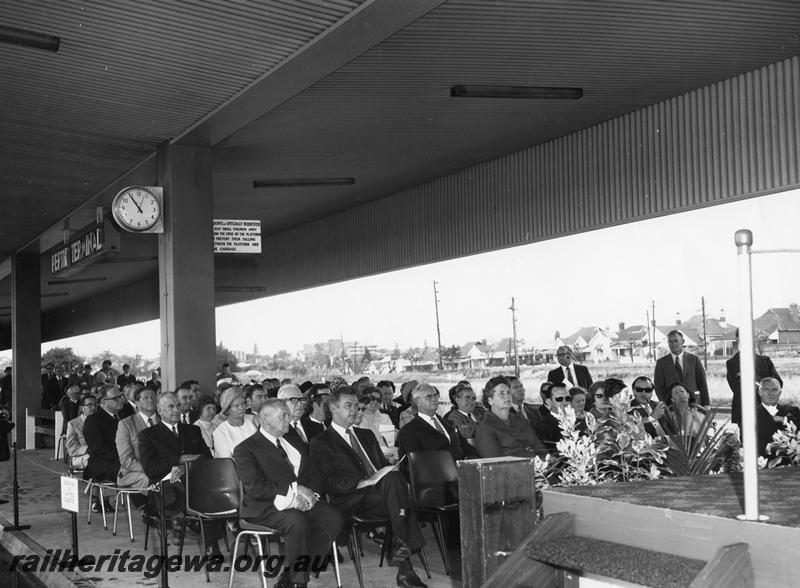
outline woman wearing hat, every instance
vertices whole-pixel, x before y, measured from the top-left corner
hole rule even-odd
[[[224,391],[221,397],[221,413],[227,416],[227,419],[214,429],[213,440],[215,457],[232,457],[234,448],[242,441],[258,431],[258,422],[254,416],[246,414],[247,402],[242,388],[238,386],[232,386]]]

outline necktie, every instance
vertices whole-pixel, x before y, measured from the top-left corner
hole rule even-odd
[[[282,445],[279,438],[276,438],[276,445],[279,452],[282,457],[292,468],[293,469],[294,467],[291,462],[286,451],[285,450]]]
[[[147,423],[148,427],[151,427],[153,424],[152,417],[148,417],[147,419]]]
[[[679,381],[683,381],[683,375],[681,366],[680,361],[678,356],[676,356],[675,359],[675,365],[676,371],[678,375]]]
[[[438,432],[444,436],[449,438],[441,424],[436,416],[432,417],[432,418],[434,425]]]
[[[173,424],[172,427],[172,432],[173,432],[175,436],[179,438],[179,433],[178,431],[177,424]]]
[[[368,475],[372,475],[376,470],[374,466],[362,449],[356,437],[352,428],[348,428],[347,432],[350,442],[352,448],[366,469]]]
[[[188,421],[188,417],[187,413],[182,413],[181,418],[181,422],[185,424],[189,424]]]
[[[567,378],[570,384],[575,385],[575,382],[572,375],[572,370],[570,365],[565,368],[567,373]]]
[[[308,443],[308,440],[304,433],[299,421],[295,422],[294,428],[300,438],[301,438],[304,443]]]

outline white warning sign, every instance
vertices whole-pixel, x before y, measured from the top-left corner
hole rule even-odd
[[[214,239],[214,253],[247,254],[261,254],[261,220],[214,219],[213,223]]]

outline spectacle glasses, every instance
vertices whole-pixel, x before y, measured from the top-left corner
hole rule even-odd
[[[648,393],[652,393],[654,390],[654,388],[648,387],[647,388],[633,387],[636,392]]]
[[[371,396],[370,398],[370,402],[380,402],[382,399],[382,397],[378,396]]]
[[[553,400],[556,402],[562,402],[567,398],[565,397],[561,396],[559,397],[553,397]]]
[[[288,402],[295,404],[302,402],[306,402],[306,399],[301,397],[296,397],[298,398],[290,398],[284,399]]]

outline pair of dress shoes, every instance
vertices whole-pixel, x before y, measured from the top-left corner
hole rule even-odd
[[[427,585],[422,581],[414,570],[415,569],[409,567],[407,570],[399,570],[396,578],[397,586],[401,588],[427,588]]]

